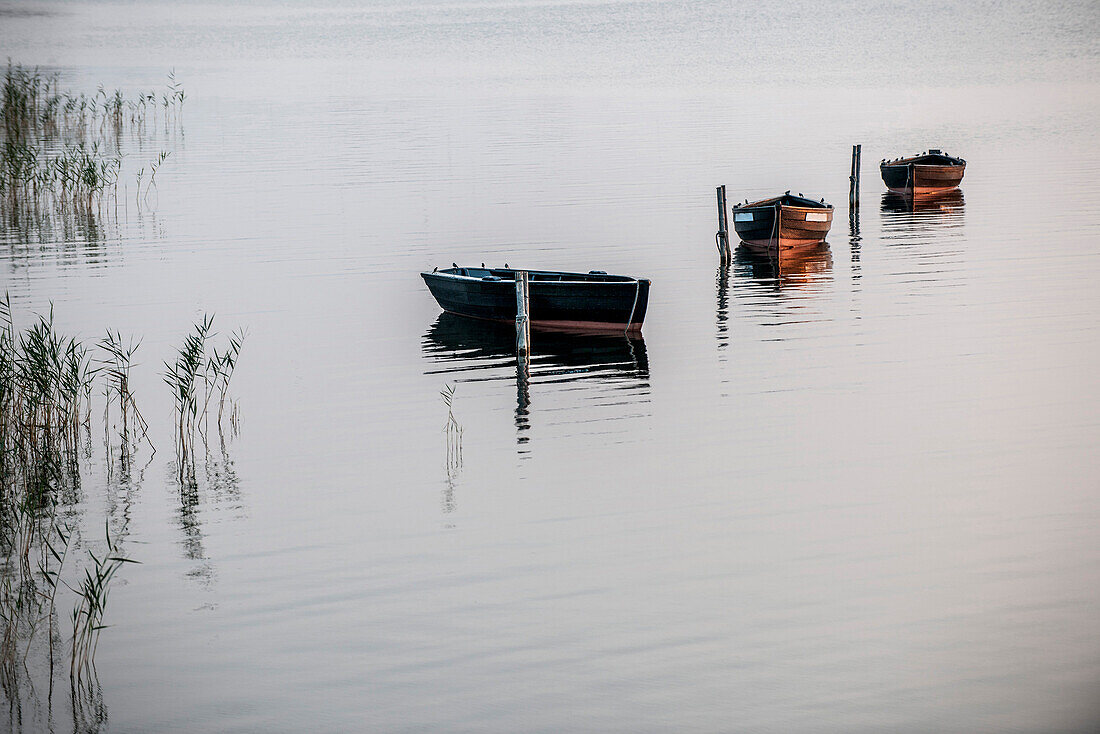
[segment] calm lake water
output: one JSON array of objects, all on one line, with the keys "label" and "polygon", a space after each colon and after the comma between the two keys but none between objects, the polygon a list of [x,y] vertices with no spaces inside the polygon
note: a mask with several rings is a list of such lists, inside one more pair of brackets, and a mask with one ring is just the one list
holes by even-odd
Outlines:
[{"label": "calm lake water", "polygon": [[[52,306],[63,329],[96,341],[108,327],[142,337],[133,387],[159,452],[142,451],[131,474],[109,473],[100,429],[83,466],[81,495],[67,507],[89,549],[101,548],[106,517],[133,559],[112,590],[97,658],[98,682],[82,720],[101,732],[404,731],[1086,732],[1100,725],[1100,206],[1100,3],[874,4],[470,0],[228,4],[45,2],[0,3],[0,56],[59,72],[68,90],[155,88],[173,68],[188,95],[180,123],[128,142],[120,203],[92,219],[0,224],[0,282],[22,323]],[[452,262],[627,273],[654,281],[642,340],[535,334],[530,384],[518,380],[509,331],[441,315],[417,273]],[[240,435],[210,440],[194,491],[181,491],[172,467],[172,402],[161,367],[203,313],[215,313],[217,330],[249,329],[232,392],[240,402]],[[731,202],[793,189],[837,206],[829,244],[777,269],[742,250],[723,270],[714,245],[716,185],[726,184]],[[876,161],[933,147],[968,159],[961,193],[926,209],[885,197]],[[19,732],[74,729],[66,675],[49,698],[40,669],[4,724]],[[846,207],[852,144],[863,144],[862,205],[855,234]],[[163,149],[172,151],[145,203],[136,197],[134,172]],[[460,456],[447,444],[445,386],[462,429]]]}]

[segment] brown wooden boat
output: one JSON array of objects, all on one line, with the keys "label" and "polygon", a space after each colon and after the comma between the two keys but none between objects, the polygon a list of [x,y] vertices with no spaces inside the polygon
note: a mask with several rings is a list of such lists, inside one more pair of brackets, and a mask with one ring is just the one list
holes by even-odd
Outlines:
[{"label": "brown wooden boat", "polygon": [[800,195],[795,196],[788,191],[782,195],[762,200],[735,205],[732,209],[735,230],[741,241],[750,247],[769,251],[786,250],[813,246],[823,242],[831,226],[833,207],[822,200],[816,201]]},{"label": "brown wooden boat", "polygon": [[956,188],[962,180],[965,170],[966,163],[963,159],[950,156],[937,149],[933,149],[921,155],[897,159],[890,161],[883,160],[880,164],[880,171],[884,182],[890,191],[905,194],[929,194],[943,192]]}]

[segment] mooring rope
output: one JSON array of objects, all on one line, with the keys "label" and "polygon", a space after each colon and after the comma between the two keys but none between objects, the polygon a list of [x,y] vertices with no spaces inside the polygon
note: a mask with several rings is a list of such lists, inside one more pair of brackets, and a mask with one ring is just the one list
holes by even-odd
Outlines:
[{"label": "mooring rope", "polygon": [[636,280],[636,290],[631,312],[624,330],[624,334],[628,334],[632,323],[640,293],[640,280]]}]

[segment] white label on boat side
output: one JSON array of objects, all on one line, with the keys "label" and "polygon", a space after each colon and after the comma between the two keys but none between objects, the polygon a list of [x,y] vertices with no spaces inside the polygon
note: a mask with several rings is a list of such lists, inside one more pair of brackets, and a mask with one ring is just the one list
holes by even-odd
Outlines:
[{"label": "white label on boat side", "polygon": [[828,221],[828,215],[825,213],[806,213],[806,221],[814,221],[821,222]]},{"label": "white label on boat side", "polygon": [[749,212],[750,213],[735,213],[734,218],[734,222],[753,221],[753,213]]}]

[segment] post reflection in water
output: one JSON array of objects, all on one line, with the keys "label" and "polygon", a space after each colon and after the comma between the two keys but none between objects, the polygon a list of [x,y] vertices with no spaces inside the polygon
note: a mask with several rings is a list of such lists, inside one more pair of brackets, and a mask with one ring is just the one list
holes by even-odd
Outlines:
[{"label": "post reflection in water", "polygon": [[[466,318],[443,312],[428,329],[422,340],[423,355],[438,366],[424,371],[428,375],[447,375],[456,382],[469,382],[514,380],[516,385],[514,419],[520,458],[529,456],[534,412],[539,393],[545,394],[558,385],[574,386],[580,380],[596,389],[601,399],[597,403],[601,411],[649,402],[649,366],[644,339],[639,335],[534,330],[531,340],[531,358],[529,368],[517,363],[515,352],[515,331],[512,325]],[[627,387],[629,393],[608,401],[608,389],[617,391]],[[621,410],[608,419],[621,417]]]},{"label": "post reflection in water", "polygon": [[860,232],[859,208],[856,206],[850,210],[849,215],[850,235],[849,239],[851,256],[851,264],[852,278],[854,282],[858,282],[861,277],[860,266],[861,242],[862,238]]},{"label": "post reflection in water", "polygon": [[[515,413],[515,423],[517,431],[517,444],[526,444],[530,439],[524,432],[530,428],[529,416],[530,398],[530,369],[528,365],[517,362],[516,371],[517,395],[517,403]],[[527,453],[525,450],[520,453]]]},{"label": "post reflection in water", "polygon": [[716,317],[716,333],[719,349],[725,348],[729,342],[728,332],[729,328],[729,284],[730,264],[726,262],[719,265],[716,277],[717,298]]}]

